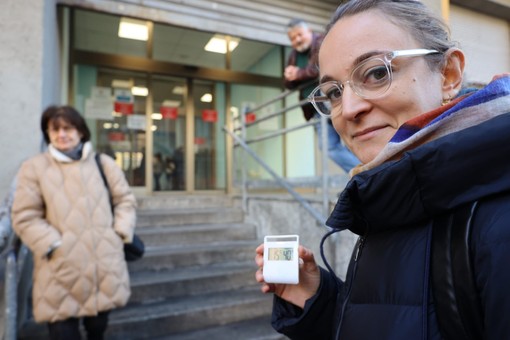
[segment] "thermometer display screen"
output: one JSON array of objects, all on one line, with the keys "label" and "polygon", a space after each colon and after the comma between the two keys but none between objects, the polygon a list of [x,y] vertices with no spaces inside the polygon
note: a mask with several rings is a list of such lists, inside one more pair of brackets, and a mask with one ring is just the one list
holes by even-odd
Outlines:
[{"label": "thermometer display screen", "polygon": [[292,261],[293,259],[293,248],[269,248],[268,260],[275,261]]}]

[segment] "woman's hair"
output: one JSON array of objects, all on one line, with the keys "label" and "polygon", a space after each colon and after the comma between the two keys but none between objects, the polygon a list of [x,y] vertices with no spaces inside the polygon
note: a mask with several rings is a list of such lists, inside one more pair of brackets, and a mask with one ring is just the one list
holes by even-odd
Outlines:
[{"label": "woman's hair", "polygon": [[48,133],[49,124],[55,125],[55,127],[59,127],[59,121],[61,120],[75,127],[82,136],[81,141],[82,143],[86,142],[90,140],[90,131],[86,124],[84,119],[77,110],[70,106],[50,106],[43,112],[41,120],[41,129],[46,143],[50,145],[50,139]]},{"label": "woman's hair", "polygon": [[426,59],[431,69],[442,67],[444,58],[444,52],[453,47],[458,45],[451,40],[449,27],[441,18],[436,15],[419,0],[351,0],[338,7],[326,29],[326,34],[330,31],[337,21],[346,16],[350,16],[371,10],[378,10],[382,12],[389,21],[407,31],[417,42],[421,44],[420,48],[433,49],[443,53],[439,55],[429,55]]}]

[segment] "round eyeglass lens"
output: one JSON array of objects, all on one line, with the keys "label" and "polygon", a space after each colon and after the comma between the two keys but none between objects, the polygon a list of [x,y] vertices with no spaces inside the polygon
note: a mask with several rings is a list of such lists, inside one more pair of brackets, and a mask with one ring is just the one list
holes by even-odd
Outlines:
[{"label": "round eyeglass lens", "polygon": [[323,101],[314,101],[313,104],[315,108],[321,115],[326,116],[331,116],[331,105],[328,99]]},{"label": "round eyeglass lens", "polygon": [[312,91],[309,97],[309,100],[320,114],[326,116],[331,116],[331,108],[335,106],[336,98],[340,98],[341,103],[341,90],[338,84],[334,81],[330,81],[320,85]]},{"label": "round eyeglass lens", "polygon": [[356,93],[360,96],[367,99],[374,98],[383,94],[389,89],[392,79],[392,74],[391,69],[387,63],[381,58],[370,58],[361,63],[352,71],[351,80],[351,85]]}]

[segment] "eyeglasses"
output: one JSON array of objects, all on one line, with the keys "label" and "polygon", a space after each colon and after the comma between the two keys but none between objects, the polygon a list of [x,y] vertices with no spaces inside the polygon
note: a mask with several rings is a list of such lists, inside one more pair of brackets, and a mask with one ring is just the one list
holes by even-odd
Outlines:
[{"label": "eyeglasses", "polygon": [[334,80],[325,82],[316,87],[310,94],[307,99],[321,115],[329,117],[333,111],[337,111],[341,109],[343,92],[347,83],[357,95],[365,99],[375,99],[385,94],[391,86],[393,78],[392,60],[398,57],[414,57],[440,53],[439,51],[428,49],[411,49],[409,50],[401,50],[395,51],[369,58],[360,63],[352,70],[348,81],[343,83]]}]

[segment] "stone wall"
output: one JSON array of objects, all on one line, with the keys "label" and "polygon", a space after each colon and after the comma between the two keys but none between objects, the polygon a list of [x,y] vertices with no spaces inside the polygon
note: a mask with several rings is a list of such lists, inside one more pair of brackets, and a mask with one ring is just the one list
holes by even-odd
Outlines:
[{"label": "stone wall", "polygon": [[[265,195],[249,196],[247,207],[246,222],[253,223],[258,226],[258,233],[261,244],[265,235],[299,234],[300,238],[300,244],[313,250],[317,262],[324,267],[320,254],[320,243],[322,238],[329,230],[325,227],[317,224],[314,218],[295,200],[291,196],[281,195]],[[344,278],[347,267],[357,236],[348,231],[344,231],[337,234],[333,235],[325,242],[324,253],[329,264],[335,271],[339,277]],[[321,211],[322,203],[317,200],[311,204],[316,210]]]},{"label": "stone wall", "polygon": [[0,178],[0,200],[6,196],[11,182],[19,166],[23,160],[39,152],[41,145],[42,137],[39,126],[40,116],[44,107],[57,101],[59,91],[59,71],[56,9],[54,0],[35,1],[25,0],[2,0],[0,4],[0,77],[0,101],[1,105],[0,122],[0,156],[2,154]]}]

